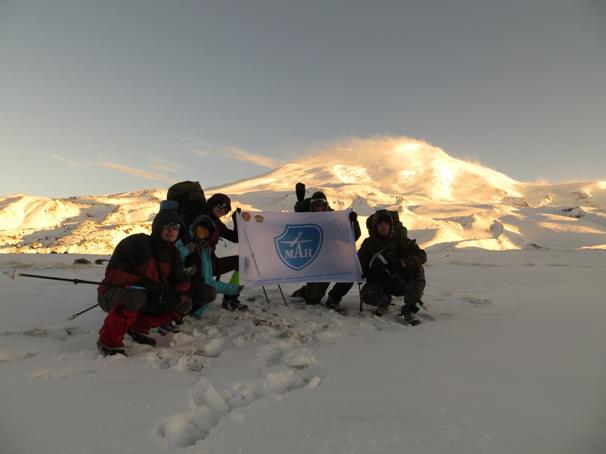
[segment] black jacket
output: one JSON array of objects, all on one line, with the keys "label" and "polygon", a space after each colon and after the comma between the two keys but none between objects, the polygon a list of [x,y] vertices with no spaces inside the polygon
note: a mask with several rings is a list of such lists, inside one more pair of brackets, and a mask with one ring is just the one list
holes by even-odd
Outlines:
[{"label": "black jacket", "polygon": [[[369,228],[369,237],[364,240],[358,252],[363,274],[367,281],[373,281],[390,287],[398,279],[392,276],[404,278],[415,268],[421,266],[428,260],[425,251],[418,246],[415,240],[408,238],[406,228],[386,210],[380,210],[369,218],[371,220],[367,224]],[[387,218],[391,219],[391,230],[387,237],[378,236],[376,229],[377,220]],[[387,266],[379,259],[379,254],[386,260]]]}]

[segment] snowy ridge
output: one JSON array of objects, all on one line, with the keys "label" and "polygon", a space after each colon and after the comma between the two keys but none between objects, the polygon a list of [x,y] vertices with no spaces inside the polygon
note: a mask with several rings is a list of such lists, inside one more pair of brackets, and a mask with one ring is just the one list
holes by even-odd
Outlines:
[{"label": "snowy ridge", "polygon": [[[606,249],[606,181],[573,182],[556,184],[543,184],[518,182],[494,170],[449,156],[446,152],[423,141],[402,137],[356,139],[336,144],[290,163],[262,176],[216,188],[206,188],[207,197],[216,192],[224,192],[232,197],[234,205],[250,210],[291,211],[295,201],[294,186],[299,181],[306,182],[308,195],[318,190],[324,191],[334,209],[354,208],[360,215],[362,221],[379,207],[397,209],[404,223],[423,247],[446,249],[471,247],[494,250],[535,248],[568,249]],[[0,252],[58,252],[109,254],[120,239],[131,233],[148,231],[150,222],[166,192],[164,188],[111,195],[74,197],[57,200],[20,194],[0,198]]]}]

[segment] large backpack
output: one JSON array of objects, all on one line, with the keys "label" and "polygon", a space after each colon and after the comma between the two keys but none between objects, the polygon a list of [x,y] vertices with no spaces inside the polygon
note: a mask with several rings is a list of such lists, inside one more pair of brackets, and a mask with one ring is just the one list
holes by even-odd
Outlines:
[{"label": "large backpack", "polygon": [[202,188],[199,182],[195,181],[183,181],[174,184],[167,190],[167,200],[172,200],[178,202],[179,206],[179,212],[183,219],[186,228],[188,228],[195,218],[203,212],[206,207],[206,199]]}]

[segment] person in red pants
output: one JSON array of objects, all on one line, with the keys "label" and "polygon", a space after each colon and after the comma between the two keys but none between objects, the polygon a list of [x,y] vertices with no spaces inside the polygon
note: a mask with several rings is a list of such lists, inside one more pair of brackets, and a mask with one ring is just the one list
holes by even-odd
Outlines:
[{"label": "person in red pants", "polygon": [[174,244],[182,227],[181,215],[172,210],[160,210],[153,220],[151,235],[141,233],[128,236],[117,245],[106,268],[105,277],[98,288],[98,301],[101,308],[108,313],[99,334],[97,345],[99,351],[105,355],[126,354],[123,340],[126,333],[135,342],[155,346],[155,340],[148,335],[151,328],[162,326],[174,320],[178,320],[190,311],[192,306],[191,299],[188,295],[189,281],[183,271],[179,254]]}]

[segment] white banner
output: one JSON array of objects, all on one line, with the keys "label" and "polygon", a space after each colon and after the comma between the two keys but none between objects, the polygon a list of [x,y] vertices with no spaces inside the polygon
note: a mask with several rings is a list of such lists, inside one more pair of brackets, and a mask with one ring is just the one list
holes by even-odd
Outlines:
[{"label": "white banner", "polygon": [[362,282],[361,269],[357,255],[348,211],[336,211],[334,212],[279,213],[271,212],[243,212],[238,214],[239,258],[240,283],[251,287],[282,283],[307,282]]}]

